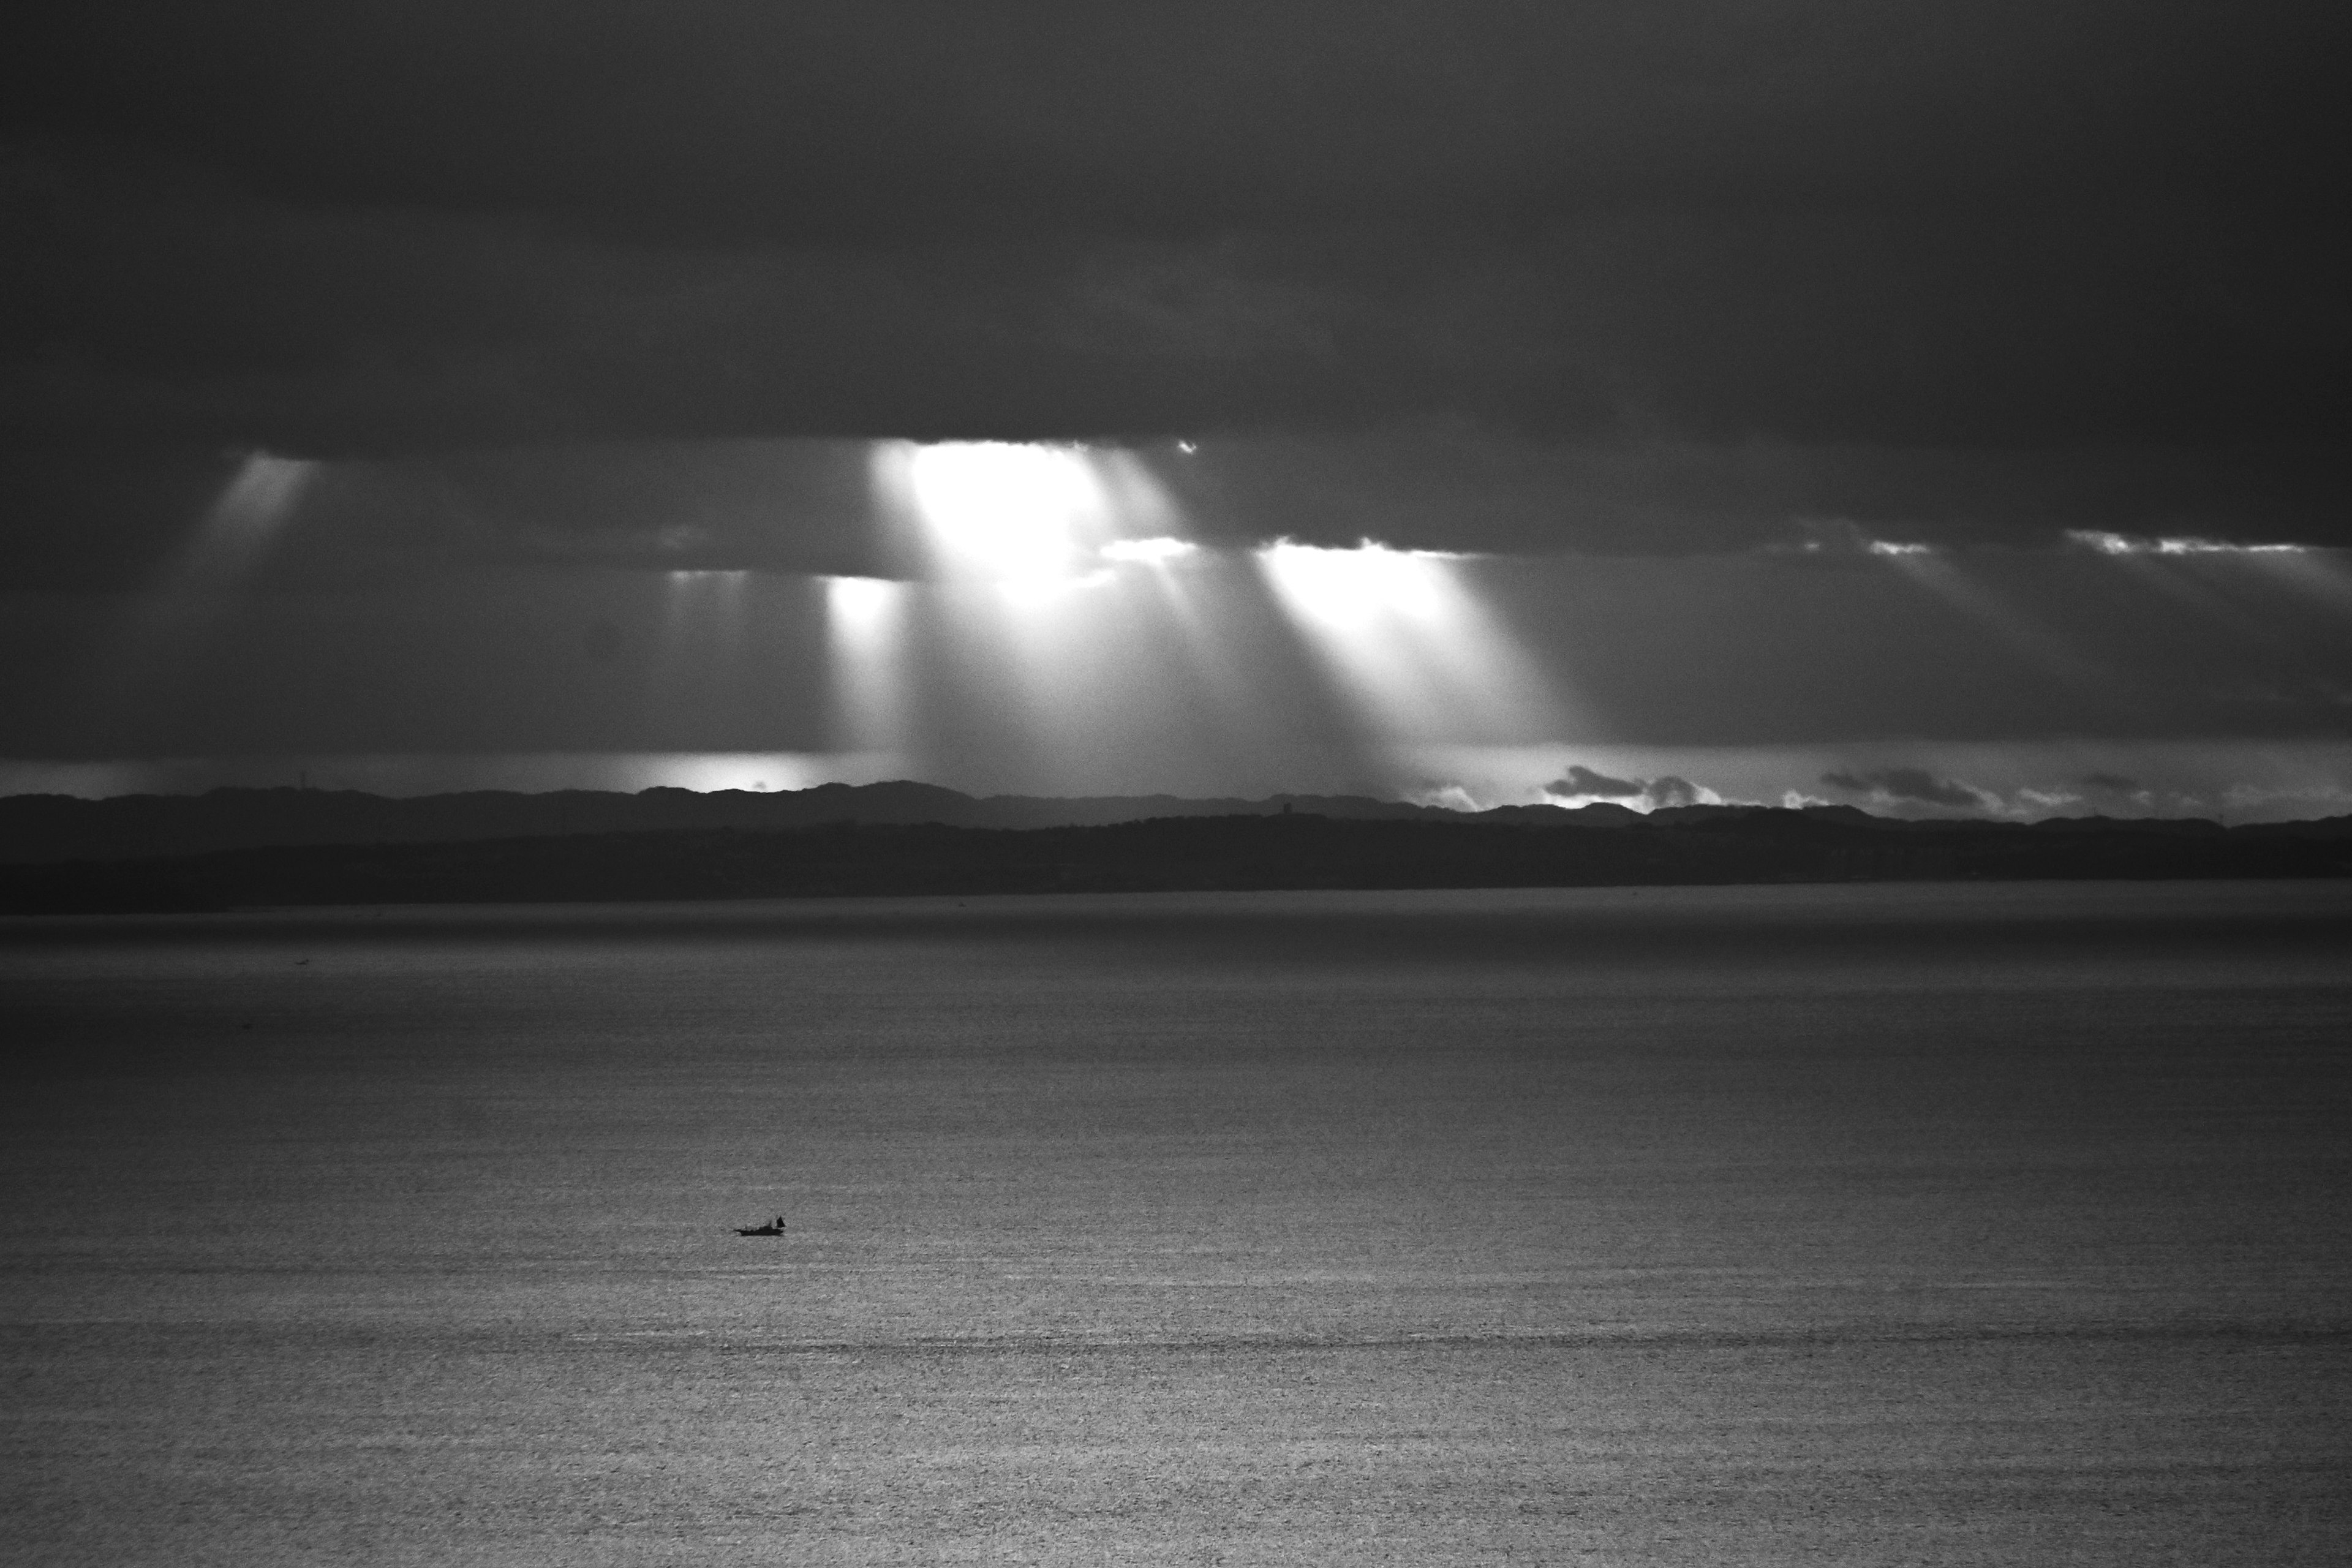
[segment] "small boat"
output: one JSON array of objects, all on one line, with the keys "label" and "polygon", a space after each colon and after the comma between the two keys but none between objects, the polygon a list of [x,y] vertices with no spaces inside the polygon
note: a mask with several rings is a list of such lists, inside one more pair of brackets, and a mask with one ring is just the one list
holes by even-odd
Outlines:
[{"label": "small boat", "polygon": [[736,1227],[736,1234],[742,1237],[778,1237],[784,1234],[784,1225],[782,1216],[778,1216],[773,1222],[754,1227]]}]

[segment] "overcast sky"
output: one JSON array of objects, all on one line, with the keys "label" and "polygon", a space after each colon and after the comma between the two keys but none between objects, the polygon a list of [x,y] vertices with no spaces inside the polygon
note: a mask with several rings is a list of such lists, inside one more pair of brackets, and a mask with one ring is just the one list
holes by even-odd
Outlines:
[{"label": "overcast sky", "polygon": [[[0,48],[0,748],[17,760],[331,754],[822,751],[827,674],[812,574],[900,573],[869,493],[874,440],[1084,441],[1133,457],[1213,567],[1274,538],[1484,554],[1454,574],[1556,700],[1493,745],[1675,746],[2181,744],[2297,749],[2326,788],[2352,710],[2343,548],[2352,545],[2352,258],[2338,230],[2352,158],[2340,7],[2254,5],[1229,5],[212,4],[54,7]],[[1238,717],[1196,680],[1188,723],[1093,745],[1187,788],[1312,735],[1397,740],[1314,693],[1330,661],[1255,610],[1237,569],[1216,652],[1264,701]],[[989,682],[970,676],[917,748],[932,773],[1055,788]],[[753,571],[756,614],[699,683],[686,671],[677,570]],[[302,465],[278,528],[227,570],[204,539],[259,453]],[[1062,654],[1151,679],[1151,632],[1102,625]],[[2154,553],[2159,541],[2306,547],[2294,558]]]}]

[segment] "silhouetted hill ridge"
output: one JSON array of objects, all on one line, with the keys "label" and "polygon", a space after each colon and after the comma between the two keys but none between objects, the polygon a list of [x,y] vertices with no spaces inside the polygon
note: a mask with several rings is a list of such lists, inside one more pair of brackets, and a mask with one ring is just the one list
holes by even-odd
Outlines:
[{"label": "silhouetted hill ridge", "polygon": [[[829,784],[789,792],[695,792],[664,785],[637,793],[562,791],[538,794],[485,791],[392,798],[354,791],[225,788],[196,795],[130,795],[94,800],[51,795],[0,798],[0,864],[145,858],[267,846],[448,842],[526,837],[715,828],[780,829],[834,822],[891,823],[1013,828],[1098,825],[1161,816],[1273,815],[1286,807],[1344,817],[1454,817],[1448,810],[1356,796],[1277,795],[1256,801],[1234,798],[1190,799],[1170,795],[1057,798],[1003,795],[979,798],[930,784],[900,780],[861,785]],[[1602,820],[1636,815],[1613,806],[1594,806]],[[1511,808],[1557,814],[1565,821],[1584,816],[1553,807]]]},{"label": "silhouetted hill ridge", "polygon": [[[694,791],[665,786],[639,792],[468,792],[414,797],[387,797],[354,791],[226,788],[196,795],[129,795],[93,800],[47,794],[0,798],[0,865],[145,859],[270,846],[409,844],[676,830],[779,830],[844,822],[1024,829],[1095,826],[1155,818],[1273,816],[1288,809],[1338,819],[1498,823],[1583,828],[1694,826],[1721,832],[1737,823],[1790,832],[1801,821],[1906,834],[1967,831],[2014,826],[1966,818],[1908,820],[1876,816],[1851,806],[1691,805],[1640,814],[1616,804],[1506,805],[1476,814],[1354,795],[1276,795],[1261,799],[1188,798],[1171,795],[1075,797],[976,796],[921,782],[902,780],[859,785],[831,784],[789,792]],[[2210,834],[2222,828],[2200,819],[2051,818],[2034,826],[2042,833]],[[2311,836],[2352,831],[2345,818],[2231,830]]]},{"label": "silhouetted hill ridge", "polygon": [[2083,825],[2056,834],[2010,823],[1895,824],[1807,810],[1738,807],[1562,832],[1529,812],[1343,817],[1280,808],[1243,814],[1172,816],[1110,824],[1022,829],[839,819],[792,828],[695,828],[406,843],[265,846],[179,857],[0,866],[0,910],[19,914],[220,909],[295,905],[667,900],[811,896],[1644,885],[1879,880],[2330,878],[2352,875],[2352,838],[2340,817],[2303,835],[2249,829],[2143,832],[2134,824]]}]

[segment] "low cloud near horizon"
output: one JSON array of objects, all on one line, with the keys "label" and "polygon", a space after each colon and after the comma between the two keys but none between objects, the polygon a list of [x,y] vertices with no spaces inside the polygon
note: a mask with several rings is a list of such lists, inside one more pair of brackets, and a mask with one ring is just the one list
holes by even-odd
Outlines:
[{"label": "low cloud near horizon", "polygon": [[1886,768],[1866,774],[1835,772],[1823,774],[1821,783],[1847,794],[1967,810],[1981,810],[1988,803],[1982,792],[1958,781],[1940,778],[1921,768]]},{"label": "low cloud near horizon", "polygon": [[1646,779],[1623,779],[1609,777],[1581,764],[1570,764],[1563,776],[1540,786],[1545,795],[1570,799],[1594,799],[1622,803],[1638,802],[1646,809],[1715,803],[1720,798],[1713,792],[1673,774]]}]

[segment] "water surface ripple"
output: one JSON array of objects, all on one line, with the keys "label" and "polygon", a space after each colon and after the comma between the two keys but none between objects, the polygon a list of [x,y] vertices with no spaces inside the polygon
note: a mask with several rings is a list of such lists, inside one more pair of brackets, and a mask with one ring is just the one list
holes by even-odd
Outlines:
[{"label": "water surface ripple", "polygon": [[[2273,883],[1822,887],[1104,897],[300,912],[0,922],[0,1019],[15,1091],[0,1108],[0,1539],[40,1564],[1415,1563],[2333,1564],[2352,1523],[2352,888]],[[782,1214],[782,1237],[733,1234]]]}]

